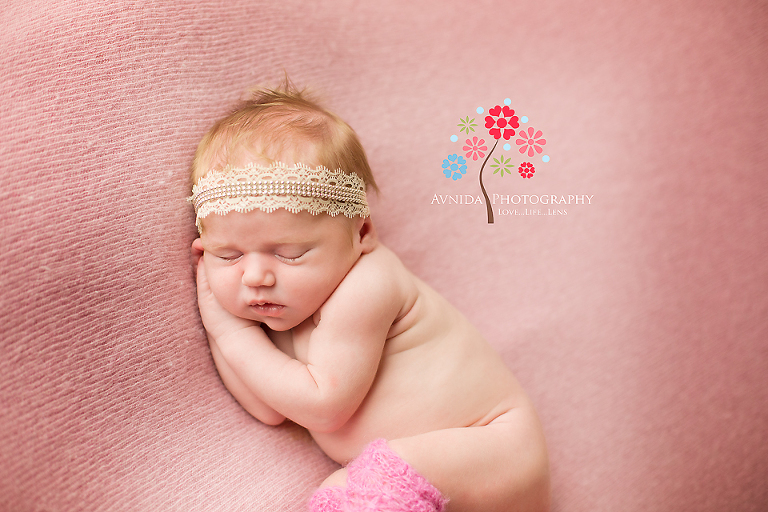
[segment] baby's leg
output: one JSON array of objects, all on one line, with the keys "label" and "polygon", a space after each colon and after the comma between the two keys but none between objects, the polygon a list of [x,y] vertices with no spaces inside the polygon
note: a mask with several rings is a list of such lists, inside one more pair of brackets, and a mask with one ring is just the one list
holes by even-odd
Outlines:
[{"label": "baby's leg", "polygon": [[546,449],[540,426],[533,410],[518,408],[504,414],[485,426],[449,429],[431,432],[407,438],[392,440],[389,444],[396,452],[449,499],[447,512],[508,512],[512,511],[539,512],[548,510],[549,500],[549,476]]},{"label": "baby's leg", "polygon": [[[390,441],[385,451],[391,449],[416,472],[437,488],[449,501],[446,510],[450,512],[497,511],[544,511],[548,509],[549,489],[547,455],[539,424],[532,409],[519,408],[506,413],[486,426],[448,429]],[[343,496],[331,490],[348,485],[355,487],[360,477],[354,462],[347,468],[341,469],[329,477],[322,486],[332,502]],[[340,505],[339,508],[317,508],[317,510],[348,510]],[[393,482],[381,482],[382,488],[389,488]],[[423,492],[423,483],[417,481],[415,485],[419,485]],[[404,481],[413,481],[412,475]]]},{"label": "baby's leg", "polygon": [[309,508],[310,512],[445,512],[445,499],[441,493],[391,448],[385,439],[378,439],[367,445],[363,452],[345,468],[333,474],[313,496]]}]

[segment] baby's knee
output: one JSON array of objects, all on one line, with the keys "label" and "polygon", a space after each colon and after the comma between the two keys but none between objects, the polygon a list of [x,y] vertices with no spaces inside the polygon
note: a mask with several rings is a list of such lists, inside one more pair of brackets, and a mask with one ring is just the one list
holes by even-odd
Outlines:
[{"label": "baby's knee", "polygon": [[347,472],[346,468],[341,468],[333,473],[325,479],[319,487],[319,488],[332,487],[340,487],[345,488],[347,480]]}]

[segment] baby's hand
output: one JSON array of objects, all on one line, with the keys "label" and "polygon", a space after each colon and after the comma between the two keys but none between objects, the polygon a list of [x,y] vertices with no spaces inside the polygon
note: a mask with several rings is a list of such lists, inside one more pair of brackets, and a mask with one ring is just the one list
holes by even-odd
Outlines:
[{"label": "baby's hand", "polygon": [[199,311],[205,328],[208,333],[213,339],[218,341],[223,337],[244,329],[259,326],[258,322],[241,318],[232,314],[221,305],[212,292],[207,279],[202,247],[198,238],[192,245],[193,264],[196,260],[196,273]]}]

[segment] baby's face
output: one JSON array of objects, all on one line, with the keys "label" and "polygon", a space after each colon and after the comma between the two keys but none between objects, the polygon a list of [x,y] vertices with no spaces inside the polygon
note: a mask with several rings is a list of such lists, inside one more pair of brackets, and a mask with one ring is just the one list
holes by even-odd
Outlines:
[{"label": "baby's face", "polygon": [[266,323],[272,330],[281,331],[291,329],[314,314],[328,298],[363,252],[358,238],[353,237],[356,227],[362,220],[349,219],[343,216],[331,217],[325,214],[313,215],[305,211],[295,214],[282,209],[267,213],[257,209],[246,213],[231,212],[224,215],[212,214],[203,219],[203,231],[201,238],[204,249],[204,261],[207,277],[214,296],[225,309],[236,316]]}]

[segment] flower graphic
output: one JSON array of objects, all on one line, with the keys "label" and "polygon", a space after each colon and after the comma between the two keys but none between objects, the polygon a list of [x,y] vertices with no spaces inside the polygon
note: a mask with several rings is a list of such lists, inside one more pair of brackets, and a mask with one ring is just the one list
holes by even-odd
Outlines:
[{"label": "flower graphic", "polygon": [[521,154],[525,154],[527,150],[528,157],[534,157],[534,152],[541,154],[543,149],[540,147],[546,144],[546,139],[541,138],[542,134],[541,130],[536,131],[533,127],[528,127],[527,131],[522,129],[519,133],[520,138],[516,140],[516,144],[520,146],[519,150]]},{"label": "flower graphic", "polygon": [[511,174],[510,168],[515,166],[511,162],[511,158],[505,160],[504,156],[501,155],[500,159],[493,158],[495,164],[491,164],[491,167],[494,168],[493,175],[500,171],[500,175],[503,177],[505,172]]},{"label": "flower graphic", "polygon": [[444,159],[442,166],[444,175],[448,178],[452,178],[454,181],[460,179],[467,169],[466,160],[462,157],[456,154],[448,155],[448,158]]},{"label": "flower graphic", "polygon": [[467,158],[471,158],[475,161],[484,156],[487,149],[484,139],[478,139],[477,137],[473,137],[472,140],[466,138],[466,145],[462,147],[464,151],[467,151],[466,156]]},{"label": "flower graphic", "polygon": [[488,110],[489,115],[485,117],[485,127],[489,129],[489,134],[497,140],[503,138],[508,141],[515,133],[515,128],[519,128],[519,118],[514,115],[515,111],[507,106],[501,107],[499,104]]},{"label": "flower graphic", "polygon": [[[517,147],[523,159],[529,160],[538,155],[544,163],[550,162],[550,156],[544,153],[544,147],[547,143],[541,131],[528,126],[529,119],[527,115],[522,115],[511,108],[512,102],[511,98],[505,98],[503,102],[487,109],[482,104],[474,109],[479,117],[474,117],[474,113],[458,119],[459,134],[454,132],[449,138],[452,143],[462,147],[462,152],[455,148],[449,151],[456,151],[443,160],[442,167],[444,175],[448,178],[457,181],[466,175],[470,161],[480,168],[476,176],[485,204],[488,224],[494,224],[494,214],[492,204],[485,183],[487,179],[486,166],[492,168],[492,173],[502,177],[506,174],[513,175],[516,168],[522,178],[529,179],[536,173],[533,163],[529,161],[512,163],[513,159],[504,154],[496,153],[497,145],[505,152],[513,152],[513,147]],[[482,119],[491,139],[475,132]],[[460,133],[466,133],[463,145]],[[516,145],[511,143],[516,140]]]},{"label": "flower graphic", "polygon": [[473,122],[476,120],[472,117],[471,121],[468,115],[465,120],[460,118],[460,123],[456,126],[460,127],[460,132],[466,131],[467,135],[468,135],[470,131],[474,132],[477,125]]},{"label": "flower graphic", "polygon": [[535,172],[534,166],[529,162],[525,162],[520,165],[518,171],[522,178],[531,178]]}]

